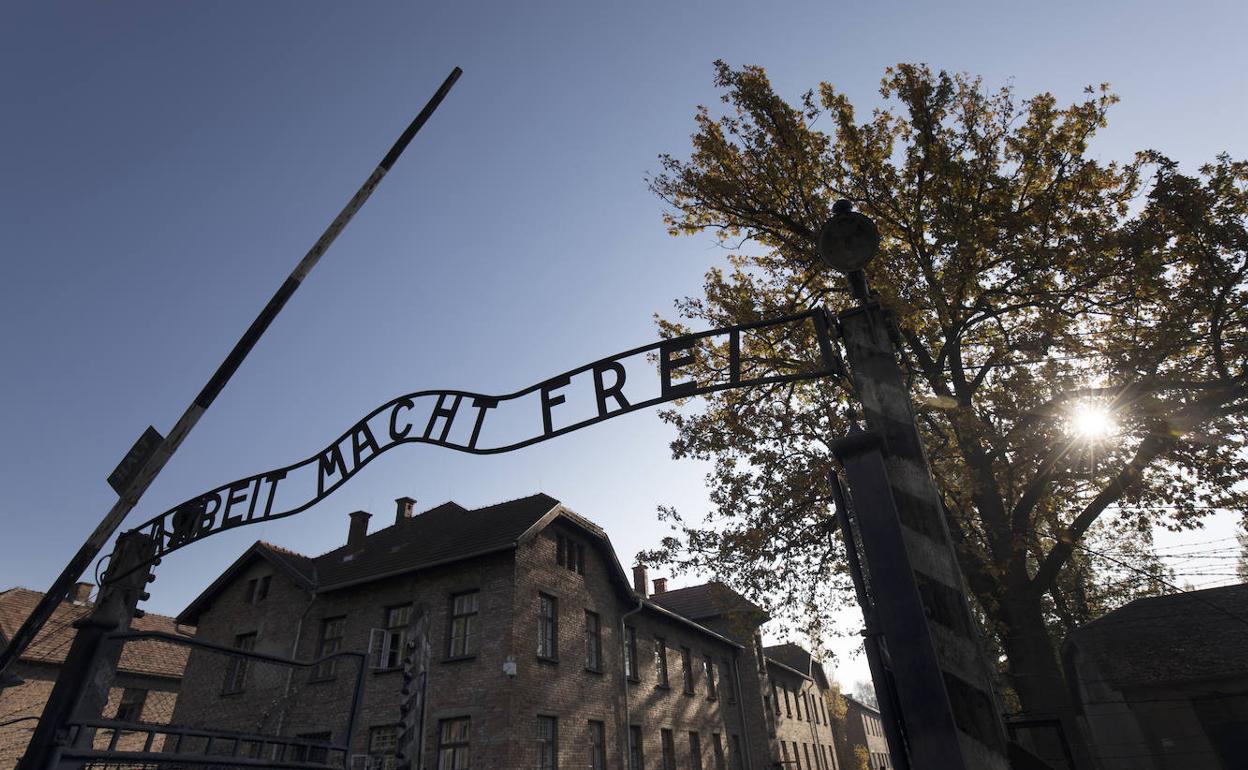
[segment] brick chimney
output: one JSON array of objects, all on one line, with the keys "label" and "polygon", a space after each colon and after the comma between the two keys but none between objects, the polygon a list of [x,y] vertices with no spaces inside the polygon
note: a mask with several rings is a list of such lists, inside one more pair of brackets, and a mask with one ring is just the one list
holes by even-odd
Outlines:
[{"label": "brick chimney", "polygon": [[371,514],[362,510],[349,513],[350,522],[347,543],[348,546],[358,546],[362,544],[368,533],[368,524]]},{"label": "brick chimney", "polygon": [[656,595],[662,594],[666,592],[666,588],[667,578],[657,578],[653,580],[653,594]]},{"label": "brick chimney", "polygon": [[647,568],[641,564],[633,567],[633,586],[635,591],[643,597],[649,597],[648,587]]},{"label": "brick chimney", "polygon": [[396,514],[395,525],[400,524],[412,518],[414,512],[415,498],[404,496],[396,499]]},{"label": "brick chimney", "polygon": [[90,600],[90,596],[94,586],[91,582],[77,582],[71,594],[71,601],[76,604],[85,604]]}]

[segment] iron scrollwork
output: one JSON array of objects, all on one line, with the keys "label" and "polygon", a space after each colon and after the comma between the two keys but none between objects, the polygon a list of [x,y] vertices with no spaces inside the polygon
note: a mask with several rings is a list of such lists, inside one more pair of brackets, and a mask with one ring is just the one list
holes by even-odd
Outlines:
[{"label": "iron scrollwork", "polygon": [[[589,363],[511,394],[496,396],[457,390],[427,390],[399,396],[369,413],[318,454],[290,465],[230,482],[193,498],[135,527],[156,546],[148,562],[219,531],[298,514],[325,498],[382,453],[402,444],[424,443],[473,454],[494,454],[515,450],[625,414],[666,402],[737,388],[842,375],[843,370],[831,342],[827,317],[820,308],[789,316],[669,338]],[[659,377],[648,379],[628,374],[639,369],[638,363]],[[743,344],[743,338],[767,339],[774,334],[771,345]],[[804,351],[796,339],[813,339],[818,347]],[[708,379],[698,380],[689,375],[695,364],[698,372],[714,374]],[[757,352],[779,347],[787,349],[788,356]],[[807,338],[792,334],[795,328],[806,325]]]}]

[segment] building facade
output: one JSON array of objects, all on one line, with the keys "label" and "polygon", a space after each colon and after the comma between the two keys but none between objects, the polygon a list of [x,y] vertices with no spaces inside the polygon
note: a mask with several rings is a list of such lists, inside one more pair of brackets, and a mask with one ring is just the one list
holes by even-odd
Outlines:
[{"label": "building facade", "polygon": [[859,753],[865,752],[869,770],[887,770],[893,767],[879,710],[853,698],[846,697],[847,708],[846,721],[846,730],[848,746]]},{"label": "building facade", "polygon": [[[603,530],[544,494],[469,511],[451,502],[417,514],[411,498],[399,498],[393,525],[368,534],[369,513],[351,513],[346,546],[313,558],[257,542],[179,615],[179,621],[196,624],[198,640],[308,661],[343,650],[369,651],[359,715],[349,738],[353,768],[397,767],[400,754],[422,753],[424,768],[556,770],[560,767],[676,770],[760,770],[779,767],[821,770],[836,768],[831,734],[817,676],[768,657],[760,640],[766,613],[719,583],[666,591],[666,580],[656,580],[652,593],[644,569],[625,574]],[[174,721],[225,729],[342,743],[356,676],[341,661],[278,677],[196,650],[189,661]],[[405,731],[402,706],[420,682],[405,688],[403,670],[414,614],[428,617],[431,662],[424,688],[424,724]],[[776,710],[775,693],[785,693],[801,711]]]},{"label": "building facade", "polygon": [[[70,600],[61,603],[10,672],[22,682],[0,690],[0,770],[12,770],[24,754],[34,727],[52,690],[75,634],[73,623],[87,615],[92,609],[92,584],[78,583]],[[187,659],[187,649],[181,646],[154,642],[131,642],[123,649],[103,717],[128,722],[168,724],[174,709]],[[41,593],[22,588],[0,591],[0,647],[6,645],[42,597]],[[173,618],[150,613],[131,622],[133,630],[175,633],[179,630]],[[120,740],[118,746],[121,750],[142,748],[142,738],[127,737]]]}]

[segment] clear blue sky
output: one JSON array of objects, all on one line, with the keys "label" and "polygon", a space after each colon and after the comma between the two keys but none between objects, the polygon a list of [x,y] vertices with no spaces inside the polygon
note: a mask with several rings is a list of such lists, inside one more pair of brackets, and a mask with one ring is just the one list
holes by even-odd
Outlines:
[{"label": "clear blue sky", "polygon": [[[885,66],[904,60],[981,74],[992,87],[1012,80],[1022,95],[1048,89],[1069,100],[1086,84],[1110,81],[1124,98],[1095,149],[1108,160],[1152,146],[1193,167],[1223,150],[1248,158],[1248,62],[1241,39],[1248,20],[1243,2],[1008,3],[724,2],[535,3],[267,2],[7,2],[0,17],[0,362],[2,514],[0,584],[45,588],[115,498],[104,479],[147,423],[166,431],[264,302],[453,65],[466,71],[455,91],[283,314],[148,494],[129,525],[226,481],[306,457],[381,402],[405,392],[442,386],[503,393],[655,337],[651,315],[699,288],[702,271],[725,258],[706,238],[668,238],[643,180],[661,152],[686,153],[695,104],[715,102],[711,61],[762,64],[790,98],[826,79],[867,109]],[[654,506],[673,503],[696,515],[705,504],[702,467],[669,461],[670,430],[652,413],[638,413],[516,453],[483,459],[416,445],[393,450],[324,503],[301,516],[213,537],[165,560],[149,607],[175,613],[250,542],[260,537],[316,554],[344,540],[348,511],[366,507],[386,523],[397,495],[476,506],[544,490],[607,528],[624,560],[663,535]]]}]

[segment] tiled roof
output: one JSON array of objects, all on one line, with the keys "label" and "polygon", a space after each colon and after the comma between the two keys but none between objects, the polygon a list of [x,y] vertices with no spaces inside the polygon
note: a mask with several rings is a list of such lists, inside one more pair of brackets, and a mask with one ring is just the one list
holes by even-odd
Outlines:
[{"label": "tiled roof", "polygon": [[259,541],[258,546],[268,550],[273,558],[285,566],[302,579],[305,584],[311,586],[316,584],[317,576],[315,562],[313,558],[265,541]]},{"label": "tiled roof", "polygon": [[239,569],[256,557],[269,559],[286,570],[306,589],[324,591],[434,566],[513,547],[522,534],[559,505],[559,501],[545,494],[538,494],[469,511],[455,502],[447,502],[369,535],[358,546],[345,545],[316,557],[311,557],[262,541],[255,543],[179,614],[179,620],[190,623],[197,622],[199,615]]},{"label": "tiled roof", "polygon": [[323,590],[372,579],[386,575],[415,570],[512,547],[525,532],[559,504],[557,500],[542,493],[469,511],[451,501],[371,534],[358,546],[343,546],[314,559],[318,588]]},{"label": "tiled roof", "polygon": [[785,644],[764,647],[764,655],[768,660],[776,662],[802,673],[811,675],[820,686],[826,688],[829,683],[821,663],[816,660],[812,662],[810,653],[799,645],[792,643],[783,643]]},{"label": "tiled roof", "polygon": [[1068,640],[1080,653],[1090,656],[1103,676],[1119,687],[1152,683],[1168,683],[1248,674],[1248,583],[1230,586],[1138,599],[1074,631]]},{"label": "tiled roof", "polygon": [[669,590],[649,597],[652,602],[672,612],[694,620],[706,619],[736,613],[744,613],[766,615],[765,611],[721,582],[712,581],[704,584]]},{"label": "tiled roof", "polygon": [[[75,633],[72,623],[90,612],[93,606],[89,603],[78,605],[63,601],[20,658],[26,661],[55,664],[63,663]],[[132,673],[178,678],[183,675],[189,650],[187,646],[149,640],[129,642],[124,646],[118,669]],[[7,642],[33,610],[44,594],[23,588],[14,588],[0,593],[0,632]],[[148,612],[144,617],[134,619],[131,624],[131,630],[175,633],[176,621],[172,618]]]}]

